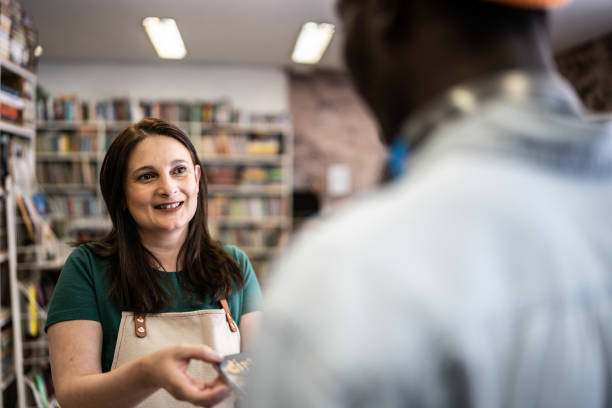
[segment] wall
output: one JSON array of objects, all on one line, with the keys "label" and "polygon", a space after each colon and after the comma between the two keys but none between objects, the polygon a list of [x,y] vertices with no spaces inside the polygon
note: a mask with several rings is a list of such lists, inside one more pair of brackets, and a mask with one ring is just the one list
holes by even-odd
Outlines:
[{"label": "wall", "polygon": [[[291,75],[290,80],[290,106],[295,136],[294,176],[296,187],[303,189],[309,189],[319,193],[319,197],[324,207],[333,206],[348,197],[377,186],[385,153],[384,149],[378,137],[378,130],[371,115],[353,89],[350,79],[346,74],[328,71],[319,71],[306,75]],[[347,165],[351,173],[351,186],[349,194],[337,196],[328,193],[328,169],[334,164]]]},{"label": "wall", "polygon": [[556,60],[560,73],[568,79],[576,89],[587,109],[597,113],[612,112],[612,33],[566,51],[557,56]]},{"label": "wall", "polygon": [[286,74],[281,69],[261,67],[217,66],[170,62],[125,64],[111,63],[49,62],[42,60],[39,66],[38,72],[39,84],[52,95],[67,94],[76,94],[82,99],[96,100],[104,98],[125,96],[137,99],[187,99],[205,99],[216,100],[227,96],[234,106],[243,110],[255,112],[288,112],[288,87]]}]

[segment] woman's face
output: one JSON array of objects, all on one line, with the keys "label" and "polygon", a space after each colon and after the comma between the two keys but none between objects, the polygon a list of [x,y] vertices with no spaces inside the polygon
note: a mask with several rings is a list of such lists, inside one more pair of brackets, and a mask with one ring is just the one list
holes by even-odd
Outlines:
[{"label": "woman's face", "polygon": [[129,156],[124,187],[127,208],[138,226],[138,231],[142,240],[147,241],[166,237],[171,238],[183,239],[187,236],[188,226],[196,211],[198,203],[199,182],[201,170],[199,166],[194,165],[188,149],[176,139],[166,136],[154,135],[146,138],[137,145]]}]

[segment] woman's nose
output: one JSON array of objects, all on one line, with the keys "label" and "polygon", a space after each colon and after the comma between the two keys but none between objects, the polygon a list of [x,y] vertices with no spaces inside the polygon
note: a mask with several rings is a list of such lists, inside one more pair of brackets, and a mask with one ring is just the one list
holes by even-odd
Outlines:
[{"label": "woman's nose", "polygon": [[171,196],[178,191],[177,186],[176,180],[168,175],[164,175],[166,176],[161,176],[159,180],[160,182],[158,186],[158,192],[163,196]]}]

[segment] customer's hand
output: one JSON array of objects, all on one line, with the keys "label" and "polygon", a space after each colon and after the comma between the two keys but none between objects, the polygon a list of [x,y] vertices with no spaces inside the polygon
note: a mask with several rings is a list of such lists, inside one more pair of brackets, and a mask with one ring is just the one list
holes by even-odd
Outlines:
[{"label": "customer's hand", "polygon": [[222,357],[217,354],[210,348],[204,345],[178,345],[167,347],[150,354],[146,360],[147,368],[152,384],[165,389],[177,400],[187,401],[193,404],[201,406],[213,406],[229,396],[231,390],[219,375],[214,380],[209,382],[193,377],[187,370],[190,360],[195,359],[210,363],[218,363],[222,361]]}]

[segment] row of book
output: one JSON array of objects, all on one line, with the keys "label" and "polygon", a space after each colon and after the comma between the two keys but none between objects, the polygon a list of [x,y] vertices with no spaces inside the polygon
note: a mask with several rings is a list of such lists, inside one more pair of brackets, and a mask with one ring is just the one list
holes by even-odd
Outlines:
[{"label": "row of book", "polygon": [[140,105],[141,117],[155,117],[174,122],[190,122],[213,123],[238,123],[240,118],[240,111],[234,109],[228,101],[208,102],[145,101],[141,101]]},{"label": "row of book", "polygon": [[97,162],[86,160],[84,161],[56,162],[38,162],[36,165],[36,173],[39,183],[44,184],[70,184],[81,185],[86,188],[95,188],[97,181]]},{"label": "row of book", "polygon": [[133,101],[126,97],[119,97],[98,101],[83,100],[74,94],[53,96],[48,94],[43,90],[39,89],[36,104],[37,117],[39,121],[69,121],[74,122],[99,120],[130,121],[145,117],[154,117],[173,122],[189,122],[207,124],[217,124],[226,125],[230,124],[253,125],[284,125],[288,123],[288,115],[284,113],[264,113],[248,112],[237,109],[226,99],[215,101]]},{"label": "row of book", "polygon": [[[13,332],[11,324],[5,324],[2,328],[0,332],[0,355],[2,370],[2,382],[14,371],[13,364]],[[3,308],[3,312],[2,315],[9,314],[11,313],[8,310]]]},{"label": "row of book", "polygon": [[240,154],[244,155],[248,154],[257,155],[277,155],[283,153],[283,135],[279,133],[265,134],[267,133],[228,131],[222,129],[214,132],[207,132],[201,136],[197,147],[200,153],[204,158],[207,155],[233,155]]},{"label": "row of book", "polygon": [[257,165],[245,166],[217,165],[205,165],[205,171],[209,184],[231,185],[246,184],[278,183],[282,181],[282,168],[275,166],[255,166]]},{"label": "row of book", "polygon": [[35,53],[35,49],[38,44],[38,34],[30,17],[22,8],[18,1],[14,0],[0,0],[0,59],[9,60],[33,72],[36,70],[38,59]]},{"label": "row of book", "polygon": [[238,228],[229,228],[221,226],[217,227],[211,228],[211,232],[213,236],[225,243],[247,248],[277,248],[281,243],[281,238],[283,234],[282,230],[277,228],[246,227]]},{"label": "row of book", "polygon": [[173,122],[193,122],[205,124],[230,124],[259,125],[284,124],[288,123],[288,115],[284,113],[266,113],[246,112],[233,107],[230,101],[226,99],[215,101],[141,101],[139,105],[140,109],[139,113],[141,117],[152,117],[159,118]]},{"label": "row of book", "polygon": [[11,105],[4,103],[0,103],[0,119],[4,121],[19,125],[23,124],[22,123],[21,118],[21,111],[17,108]]},{"label": "row of book", "polygon": [[254,271],[260,283],[267,280],[268,271],[270,267],[270,258],[268,257],[253,256],[249,256],[250,261]]},{"label": "row of book", "polygon": [[28,150],[27,145],[29,142],[20,138],[13,137],[10,133],[0,132],[0,190],[4,190],[4,186],[5,180],[8,175],[12,175],[15,181],[28,183],[27,175],[17,171],[18,174],[12,174],[13,169],[19,168],[23,171],[24,167],[27,171],[27,164],[25,164],[24,152]]},{"label": "row of book", "polygon": [[134,115],[132,115],[130,101],[128,98],[116,98],[94,102],[86,101],[82,101],[75,95],[62,95],[54,97],[40,91],[37,96],[36,105],[36,114],[39,121],[56,121],[81,122],[101,120],[112,121],[131,121]]},{"label": "row of book", "polygon": [[0,252],[4,254],[7,250],[8,244],[8,234],[6,226],[7,219],[6,218],[6,200],[0,198]]},{"label": "row of book", "polygon": [[63,193],[59,195],[53,195],[47,194],[38,196],[42,197],[36,205],[39,213],[44,217],[60,215],[70,218],[93,216],[100,214],[100,206],[99,201],[95,195],[91,194],[67,194]]},{"label": "row of book", "polygon": [[238,218],[245,217],[251,218],[278,217],[286,215],[286,211],[280,198],[266,197],[255,197],[245,198],[229,197],[221,195],[214,195],[208,199],[208,214],[211,219],[215,217],[234,217]]},{"label": "row of book", "polygon": [[36,141],[36,148],[37,152],[54,152],[58,153],[81,152],[98,152],[98,135],[96,127],[88,126],[80,126],[73,132],[43,131],[39,131]]}]

